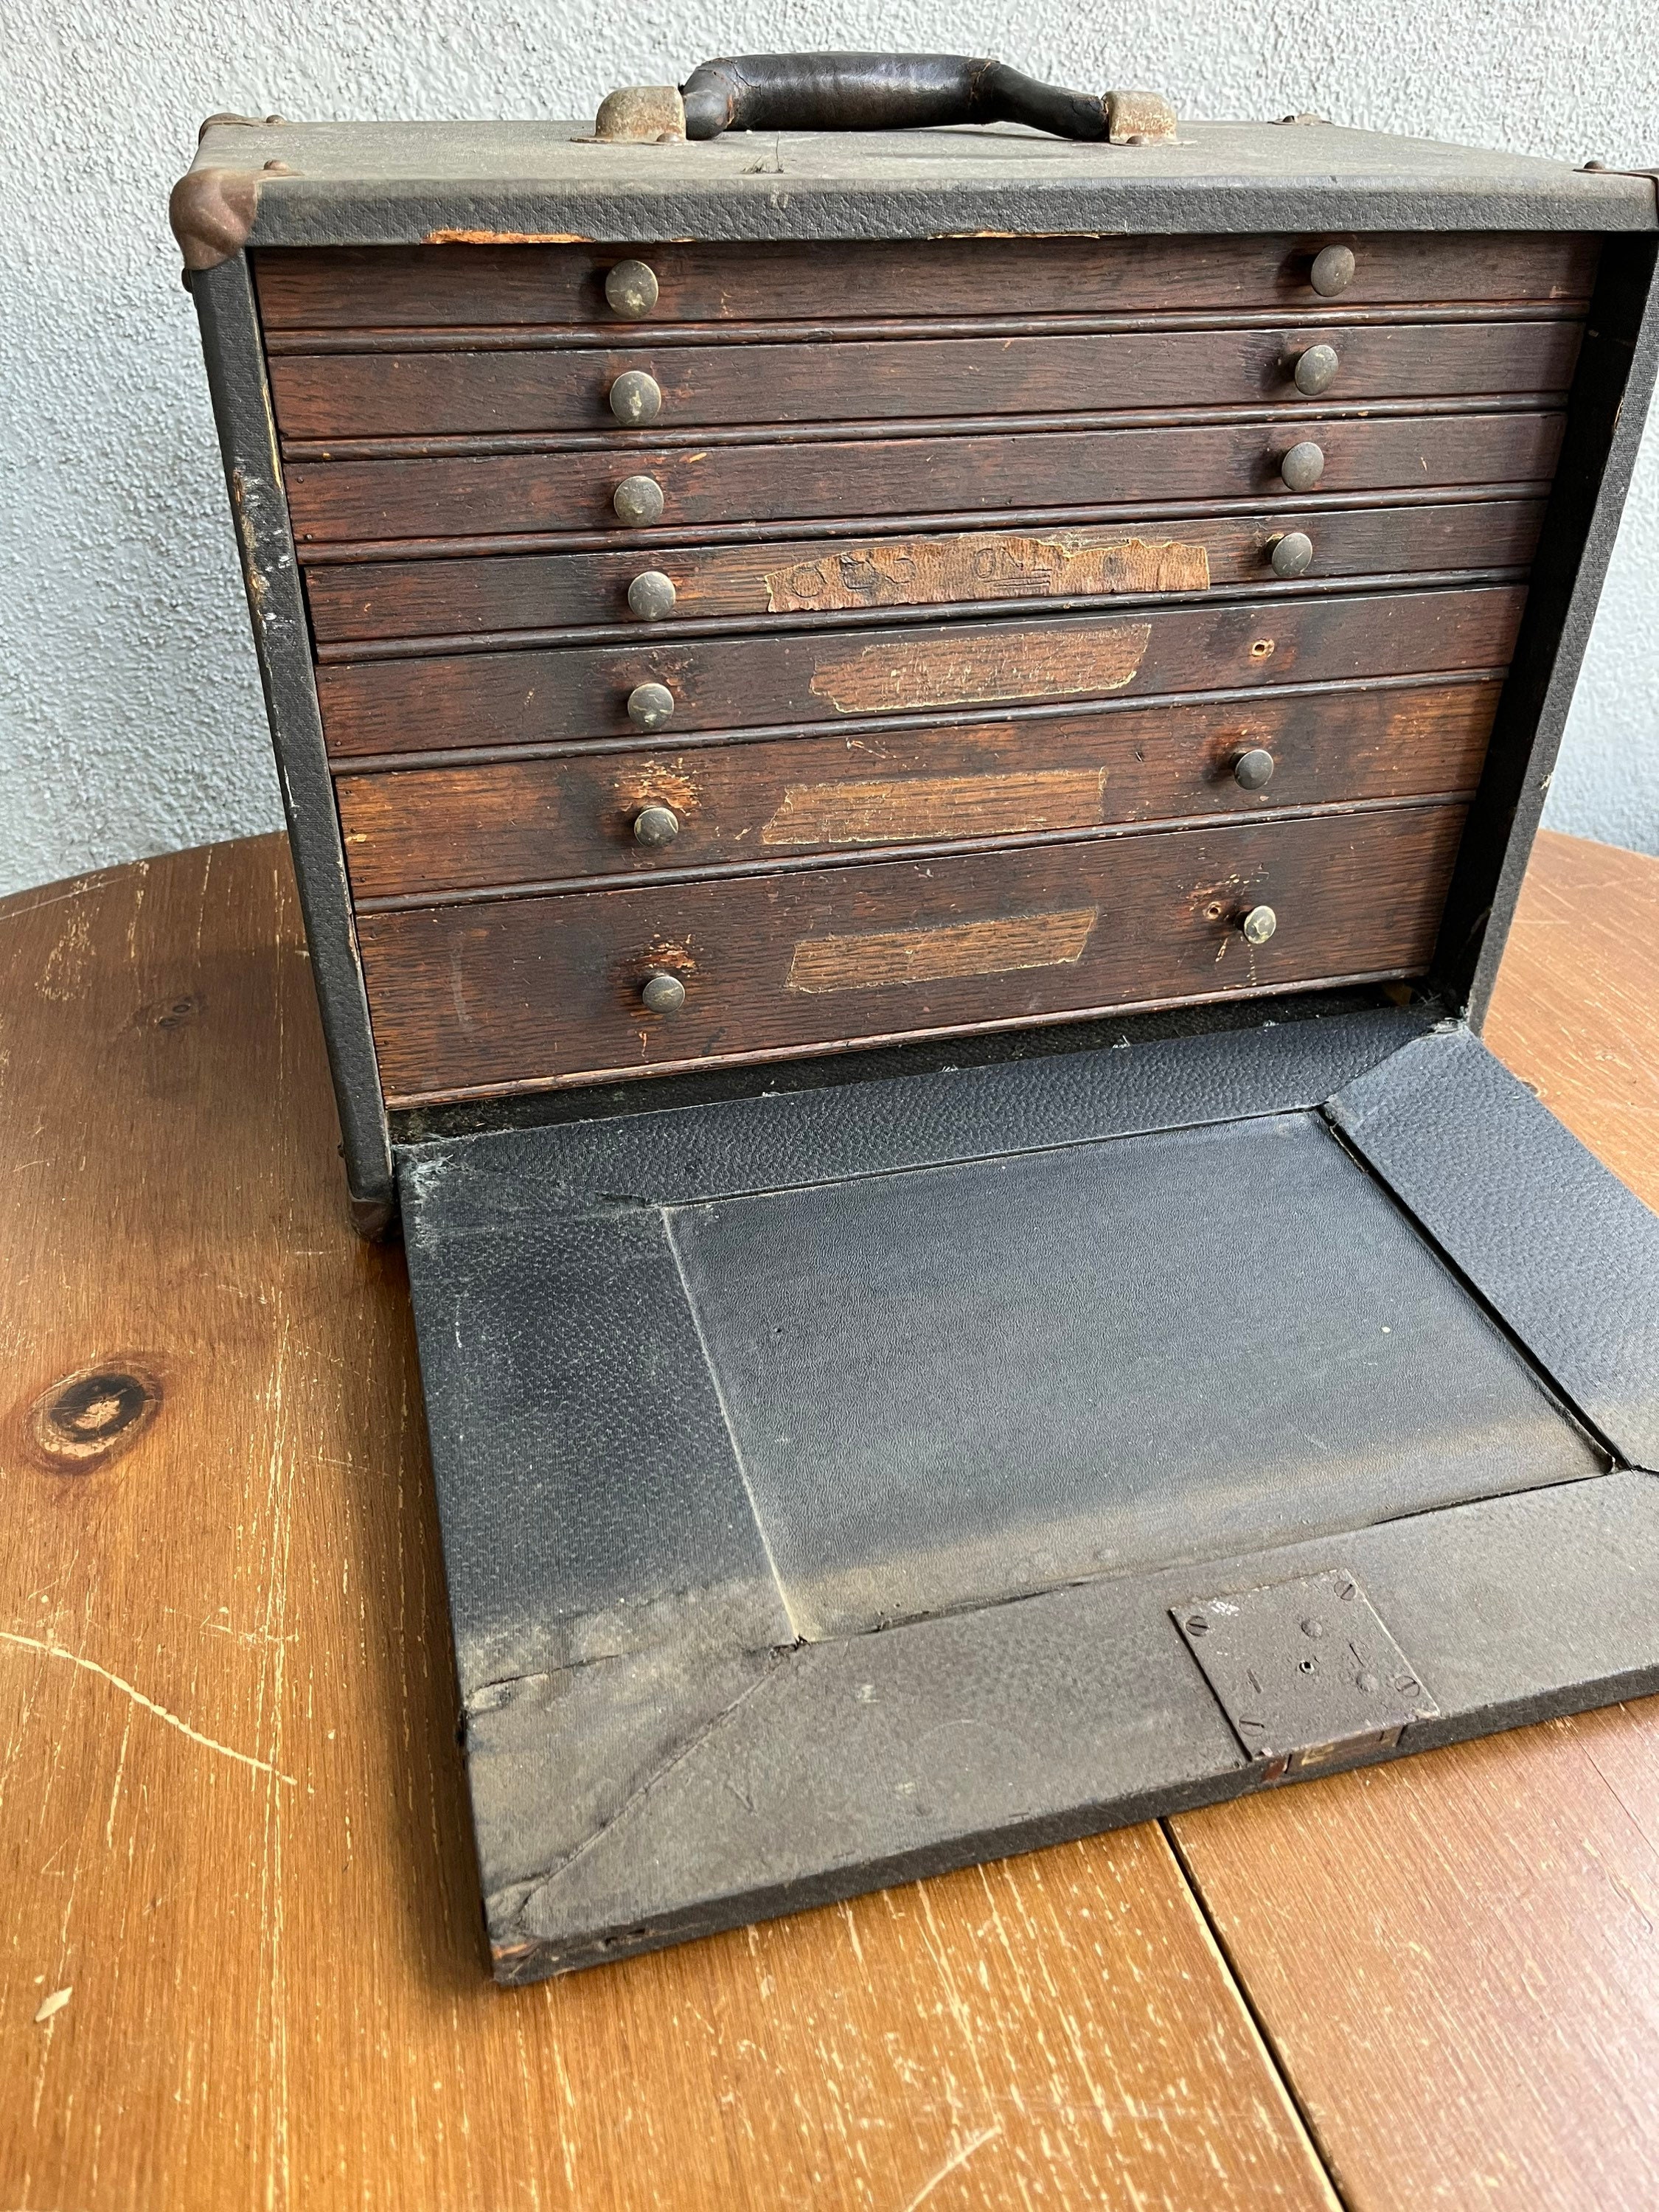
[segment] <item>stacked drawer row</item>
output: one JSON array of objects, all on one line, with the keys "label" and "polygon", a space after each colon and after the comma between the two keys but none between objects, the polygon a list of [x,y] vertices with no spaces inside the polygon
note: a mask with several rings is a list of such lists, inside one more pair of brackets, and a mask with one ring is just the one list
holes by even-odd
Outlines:
[{"label": "stacked drawer row", "polygon": [[382,1076],[393,1105],[1147,1005],[1417,973],[1425,966],[1522,608],[1594,270],[1594,244],[1575,237],[972,240],[837,247],[482,247],[265,254],[257,270],[270,373]]}]

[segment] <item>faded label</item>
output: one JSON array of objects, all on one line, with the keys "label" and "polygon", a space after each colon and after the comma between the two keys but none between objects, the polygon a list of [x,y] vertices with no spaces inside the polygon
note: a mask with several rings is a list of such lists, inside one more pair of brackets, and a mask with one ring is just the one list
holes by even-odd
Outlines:
[{"label": "faded label", "polygon": [[950,635],[918,640],[902,635],[887,638],[823,660],[812,676],[810,690],[842,714],[869,714],[1067,696],[1085,696],[1119,690],[1133,680],[1151,636],[1151,623],[1126,623],[1076,631],[1011,630],[977,635]]},{"label": "faded label", "polygon": [[762,843],[775,847],[874,844],[902,840],[945,840],[976,836],[1024,833],[1091,825],[1102,818],[1106,772],[1102,769],[887,779],[788,786],[780,805],[762,830]]},{"label": "faded label", "polygon": [[805,939],[796,945],[788,979],[789,988],[805,993],[826,994],[1010,972],[1076,963],[1084,952],[1097,916],[1097,906],[1086,908],[1010,917],[935,928]]},{"label": "faded label", "polygon": [[826,552],[822,557],[764,577],[769,612],[788,612],[849,609],[888,605],[945,604],[982,598],[1200,592],[1210,587],[1208,550],[1203,544],[1124,539],[1095,544],[1069,533],[1046,538],[1001,533],[977,533],[958,537],[875,544]]}]

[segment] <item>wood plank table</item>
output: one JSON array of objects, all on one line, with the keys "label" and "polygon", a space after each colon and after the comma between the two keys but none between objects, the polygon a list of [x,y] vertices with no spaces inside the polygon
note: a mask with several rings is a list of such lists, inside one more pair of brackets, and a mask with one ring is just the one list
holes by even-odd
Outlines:
[{"label": "wood plank table", "polygon": [[[9,987],[0,1012],[0,1279],[5,1363],[0,1420],[0,2212],[268,2208],[924,2207],[1644,2207],[1659,2202],[1659,1701],[1455,1748],[949,1877],[516,1993],[485,1980],[459,1755],[441,1577],[401,1254],[359,1245],[347,1228],[320,1040],[285,846],[267,837],[190,852],[21,895],[0,906]],[[1495,1047],[1632,1188],[1659,1206],[1659,862],[1546,836],[1529,878],[1491,1030]]]}]

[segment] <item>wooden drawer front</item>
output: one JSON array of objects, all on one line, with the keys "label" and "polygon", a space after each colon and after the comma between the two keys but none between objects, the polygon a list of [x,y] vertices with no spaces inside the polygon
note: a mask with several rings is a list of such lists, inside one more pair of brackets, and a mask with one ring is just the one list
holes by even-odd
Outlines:
[{"label": "wooden drawer front", "polygon": [[292,463],[285,471],[291,516],[301,544],[620,529],[611,501],[627,477],[648,474],[665,495],[661,524],[635,534],[642,545],[676,526],[878,514],[946,514],[1167,501],[1285,498],[1279,465],[1292,446],[1311,440],[1326,457],[1320,488],[1325,494],[1547,483],[1553,471],[1564,418],[1556,411],[1529,410],[1370,420],[1334,418],[1155,429],[1042,431],[710,447],[611,448],[465,458]]},{"label": "wooden drawer front", "polygon": [[478,653],[347,664],[319,668],[318,686],[329,749],[337,757],[639,737],[627,708],[635,686],[663,685],[674,700],[670,731],[837,725],[852,717],[959,714],[993,705],[1218,690],[1243,686],[1503,668],[1510,659],[1525,587],[1508,586],[1148,607],[1130,617],[1085,616],[704,638],[543,652]]},{"label": "wooden drawer front", "polygon": [[[390,1103],[660,1069],[704,1060],[822,1050],[896,1036],[1048,1018],[1094,1010],[1281,989],[1336,978],[1417,973],[1429,960],[1465,809],[1446,805],[1117,837],[917,862],[901,861],[362,915],[360,939],[383,1081]],[[651,1015],[639,997],[644,978],[659,969],[678,974],[686,996],[678,1013]],[[1255,949],[1242,936],[1242,916],[1261,902],[1278,914],[1278,933]]]},{"label": "wooden drawer front", "polygon": [[1297,506],[1252,516],[942,534],[787,540],[763,545],[653,546],[647,550],[313,565],[306,580],[314,635],[324,651],[362,642],[417,638],[469,638],[617,624],[657,632],[629,611],[628,586],[647,568],[667,574],[676,592],[673,623],[910,606],[1189,592],[1216,586],[1275,585],[1270,548],[1279,536],[1303,532],[1314,545],[1310,580],[1528,567],[1535,549],[1544,505],[1535,497],[1377,508]]},{"label": "wooden drawer front", "polygon": [[[870,731],[852,744],[834,736],[341,775],[336,789],[354,896],[358,902],[724,866],[771,867],[802,855],[1041,835],[1161,819],[1438,794],[1474,793],[1500,686],[1491,682],[1262,696],[1252,702],[1206,702],[925,729]],[[1256,748],[1272,753],[1274,768],[1266,787],[1247,792],[1234,779],[1235,762]],[[647,848],[633,827],[647,806],[667,809],[678,826],[669,841]]]},{"label": "wooden drawer front", "polygon": [[507,350],[336,353],[272,358],[270,375],[280,430],[290,441],[551,434],[617,429],[608,394],[627,373],[648,374],[662,394],[655,432],[697,428],[1284,404],[1306,410],[1293,377],[1299,356],[1316,343],[1334,349],[1339,363],[1326,403],[1565,392],[1577,353],[1580,325],[1559,320],[1293,329],[1168,330],[1066,337]]},{"label": "wooden drawer front", "polygon": [[[649,324],[1090,315],[1316,308],[1324,304],[1310,283],[1313,260],[1328,237],[1256,237],[870,242],[842,246],[791,244],[504,246],[434,244],[419,247],[268,251],[255,256],[259,304],[266,331],[516,325],[629,327],[606,301],[605,275],[620,259],[643,258],[656,274],[659,293]],[[1443,302],[1552,303],[1587,301],[1594,277],[1596,241],[1579,234],[1373,234],[1352,237],[1356,267],[1340,307]]]}]

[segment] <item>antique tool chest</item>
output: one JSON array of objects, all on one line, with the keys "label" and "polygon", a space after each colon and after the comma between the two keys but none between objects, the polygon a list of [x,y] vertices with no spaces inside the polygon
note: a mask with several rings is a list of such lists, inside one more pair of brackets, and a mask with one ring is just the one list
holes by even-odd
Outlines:
[{"label": "antique tool chest", "polygon": [[201,324],[361,1227],[405,1237],[441,1515],[485,1908],[497,1974],[523,1980],[964,1862],[1659,1686],[1659,1226],[1486,1051],[1479,1031],[1615,529],[1659,347],[1653,180],[1368,135],[1301,118],[1085,144],[1012,126],[611,141],[585,125],[337,126],[215,119],[173,210]]}]

